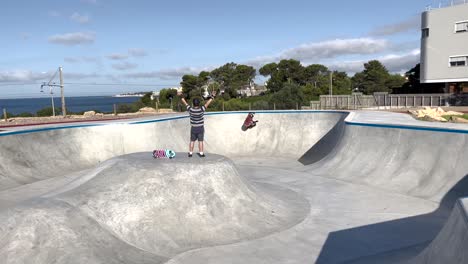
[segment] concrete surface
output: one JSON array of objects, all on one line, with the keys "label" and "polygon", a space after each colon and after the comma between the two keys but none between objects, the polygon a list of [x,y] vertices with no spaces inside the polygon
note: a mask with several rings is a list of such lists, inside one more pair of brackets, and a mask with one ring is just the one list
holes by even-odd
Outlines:
[{"label": "concrete surface", "polygon": [[[157,120],[143,120],[66,128],[50,127],[7,131],[0,135],[0,249],[0,258],[6,263],[350,263],[467,263],[466,242],[467,233],[466,200],[458,198],[468,196],[468,125],[450,124],[449,128],[414,120],[406,115],[378,112],[300,111],[265,111],[255,115],[259,122],[255,128],[244,132],[239,129],[247,113],[215,113],[206,116],[206,158],[185,156],[189,133],[189,122],[186,116],[174,116]],[[178,151],[177,158],[156,160],[151,157],[151,149],[170,148]]]}]

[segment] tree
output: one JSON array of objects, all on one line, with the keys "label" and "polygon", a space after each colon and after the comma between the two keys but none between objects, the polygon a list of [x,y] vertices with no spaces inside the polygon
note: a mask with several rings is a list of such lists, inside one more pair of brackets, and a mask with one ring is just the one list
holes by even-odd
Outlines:
[{"label": "tree", "polygon": [[391,89],[392,93],[395,90],[399,90],[406,82],[406,78],[403,76],[399,74],[391,74],[389,76],[386,84],[389,89]]},{"label": "tree", "polygon": [[305,67],[304,72],[304,77],[306,82],[309,83],[314,84],[314,87],[316,87],[322,76],[329,74],[329,70],[326,66],[319,64],[312,64]]},{"label": "tree", "polygon": [[445,84],[443,83],[420,83],[420,64],[418,63],[417,65],[405,73],[405,75],[407,82],[403,84],[402,89],[398,92],[403,93],[443,93]]},{"label": "tree", "polygon": [[391,92],[388,86],[388,82],[390,75],[388,71],[382,63],[376,60],[372,60],[364,64],[364,69],[361,73],[357,73],[353,78],[353,84],[359,86],[360,91],[366,94],[372,94],[375,92]]},{"label": "tree", "polygon": [[346,72],[344,72],[334,71],[332,76],[333,76],[332,82],[333,90],[333,94],[339,95],[343,95],[350,94],[352,91],[351,83],[352,83]]},{"label": "tree", "polygon": [[208,84],[210,77],[210,72],[204,71],[203,71],[199,73],[198,78],[198,85],[199,87],[203,87],[203,86]]},{"label": "tree", "polygon": [[146,93],[142,98],[141,96],[140,100],[145,106],[150,107],[154,104],[153,103],[151,99],[152,93],[150,92],[148,93]]},{"label": "tree", "polygon": [[271,101],[276,104],[276,108],[279,109],[295,109],[297,104],[300,107],[304,99],[304,96],[301,88],[302,87],[295,83],[284,83],[283,88],[271,96]]},{"label": "tree", "polygon": [[277,71],[278,65],[275,63],[268,63],[270,64],[266,64],[259,69],[259,72],[262,76],[267,77],[271,76],[273,72]]},{"label": "tree", "polygon": [[189,98],[193,96],[194,95],[199,94],[198,92],[200,88],[199,85],[199,80],[197,76],[191,75],[185,75],[182,77],[182,81],[181,84],[183,93],[186,94]]},{"label": "tree", "polygon": [[213,70],[210,74],[211,78],[217,83],[219,84],[220,89],[224,90],[226,94],[230,97],[237,97],[237,91],[241,88],[248,85],[252,82],[256,75],[256,71],[253,67],[245,65],[239,65],[235,63],[231,62],[224,65],[218,68]]},{"label": "tree", "polygon": [[301,85],[306,83],[305,78],[304,72],[304,68],[299,61],[292,59],[287,60],[281,60],[278,64],[274,63],[270,63],[265,65],[259,70],[260,74],[266,77],[269,76],[270,78],[267,82],[268,89],[272,92],[276,92],[280,91],[283,87],[285,83],[293,83]]}]

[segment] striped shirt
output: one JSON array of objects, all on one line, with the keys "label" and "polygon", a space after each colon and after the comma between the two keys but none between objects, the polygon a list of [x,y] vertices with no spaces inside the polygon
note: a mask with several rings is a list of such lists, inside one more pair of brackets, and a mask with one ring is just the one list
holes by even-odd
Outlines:
[{"label": "striped shirt", "polygon": [[204,118],[205,106],[202,106],[198,108],[194,108],[189,105],[187,105],[187,111],[189,112],[190,118],[190,122],[192,127],[203,127],[204,123]]}]

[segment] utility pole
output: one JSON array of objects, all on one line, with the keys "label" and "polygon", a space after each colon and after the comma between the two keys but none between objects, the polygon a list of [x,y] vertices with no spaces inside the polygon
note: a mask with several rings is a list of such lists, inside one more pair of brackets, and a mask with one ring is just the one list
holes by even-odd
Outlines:
[{"label": "utility pole", "polygon": [[61,96],[62,110],[62,114],[64,118],[66,115],[66,107],[64,93],[63,75],[62,67],[60,65],[59,70],[60,84],[61,92]]},{"label": "utility pole", "polygon": [[332,96],[333,95],[332,88],[333,73],[334,72],[330,71],[330,84],[329,91],[330,109],[332,106],[332,101],[333,103]]}]

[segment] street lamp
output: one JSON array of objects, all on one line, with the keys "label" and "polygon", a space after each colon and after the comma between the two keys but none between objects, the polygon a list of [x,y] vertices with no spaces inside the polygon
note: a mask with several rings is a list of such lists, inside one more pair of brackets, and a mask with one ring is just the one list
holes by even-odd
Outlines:
[{"label": "street lamp", "polygon": [[53,117],[55,117],[55,109],[54,102],[53,87],[52,85],[48,85],[44,82],[41,86],[41,90],[40,92],[44,93],[43,88],[45,86],[49,86],[49,92],[51,96],[51,101],[53,113]]}]

